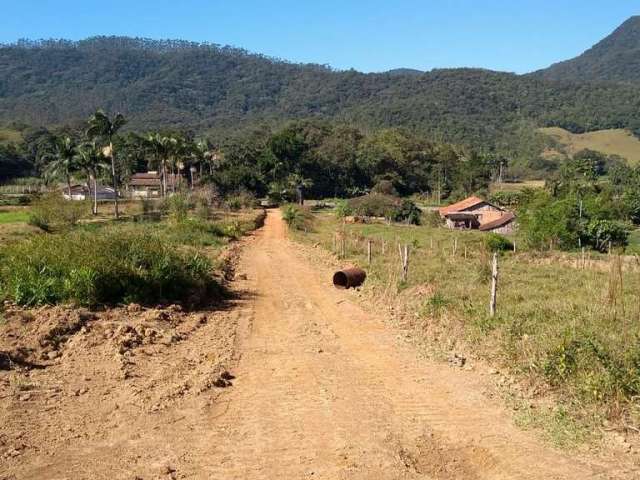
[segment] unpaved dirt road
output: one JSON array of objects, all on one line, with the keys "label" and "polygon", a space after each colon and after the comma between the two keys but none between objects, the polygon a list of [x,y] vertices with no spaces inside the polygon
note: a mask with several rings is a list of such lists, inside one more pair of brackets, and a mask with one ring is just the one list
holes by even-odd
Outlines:
[{"label": "unpaved dirt road", "polygon": [[[186,386],[179,395],[154,395],[162,408],[114,407],[110,400],[92,402],[91,409],[104,417],[91,432],[57,444],[45,452],[28,453],[5,462],[5,479],[149,479],[154,478],[239,479],[551,479],[636,478],[632,472],[552,450],[530,434],[520,431],[498,401],[489,400],[482,392],[484,378],[475,373],[424,360],[378,317],[366,313],[353,301],[352,292],[334,290],[329,284],[330,270],[319,271],[309,263],[301,249],[288,241],[279,212],[271,211],[264,226],[244,247],[235,284],[239,299],[233,311],[221,313],[219,319],[233,319],[238,332],[226,344],[210,343],[210,335],[222,336],[213,319],[182,342],[157,356],[164,369],[149,375],[153,381],[144,380],[144,361],[138,352],[131,363],[141,365],[131,382],[153,393],[165,374],[175,385],[182,385],[181,376],[205,371],[202,361],[207,351],[233,344],[235,353],[226,362],[235,377],[232,387],[212,391]],[[36,421],[47,422],[45,415]]]}]

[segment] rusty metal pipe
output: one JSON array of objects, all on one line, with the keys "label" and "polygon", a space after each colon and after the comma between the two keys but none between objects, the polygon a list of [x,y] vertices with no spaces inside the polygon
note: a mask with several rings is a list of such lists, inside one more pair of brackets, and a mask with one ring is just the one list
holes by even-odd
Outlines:
[{"label": "rusty metal pipe", "polygon": [[336,288],[344,289],[353,288],[360,286],[366,280],[366,275],[365,271],[359,268],[349,268],[336,272],[333,276],[333,283]]}]

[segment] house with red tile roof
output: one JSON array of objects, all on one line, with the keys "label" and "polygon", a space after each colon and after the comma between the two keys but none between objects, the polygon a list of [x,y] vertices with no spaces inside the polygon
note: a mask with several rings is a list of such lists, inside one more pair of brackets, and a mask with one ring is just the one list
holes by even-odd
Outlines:
[{"label": "house with red tile roof", "polygon": [[479,197],[472,196],[450,205],[440,208],[439,212],[441,216],[445,220],[447,227],[455,229],[477,229],[483,231],[493,231],[499,233],[511,233],[515,225],[515,216],[514,214]]}]

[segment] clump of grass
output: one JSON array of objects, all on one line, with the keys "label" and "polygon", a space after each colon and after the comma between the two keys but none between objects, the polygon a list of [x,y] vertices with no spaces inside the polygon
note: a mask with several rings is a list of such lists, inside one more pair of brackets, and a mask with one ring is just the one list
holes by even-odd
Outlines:
[{"label": "clump of grass", "polygon": [[69,229],[76,225],[81,218],[89,213],[89,208],[87,203],[83,202],[65,200],[59,193],[55,193],[44,196],[33,202],[30,211],[29,224],[37,227],[46,232],[60,231]]},{"label": "clump of grass", "polygon": [[486,246],[489,251],[494,252],[513,251],[513,243],[507,238],[501,235],[494,233],[488,233],[485,238],[485,242]]},{"label": "clump of grass", "polygon": [[211,276],[212,268],[211,262],[202,254],[191,252],[178,252],[174,244],[165,242],[160,236],[138,232],[108,231],[81,231],[52,236],[41,236],[3,248],[0,252],[0,265],[1,295],[17,304],[28,306],[47,304],[70,303],[82,305],[112,304],[133,302],[147,304],[163,301],[188,301],[202,300],[215,285]]},{"label": "clump of grass", "polygon": [[166,201],[169,215],[173,222],[180,224],[184,222],[188,218],[189,210],[193,206],[188,194],[180,192],[169,196]]},{"label": "clump of grass", "polygon": [[249,209],[255,207],[257,202],[254,194],[247,191],[243,190],[228,196],[225,200],[224,205],[230,210],[236,211],[244,208]]},{"label": "clump of grass", "polygon": [[311,228],[313,220],[313,216],[310,211],[302,206],[294,204],[288,204],[282,207],[283,219],[291,229],[302,231],[309,231]]}]

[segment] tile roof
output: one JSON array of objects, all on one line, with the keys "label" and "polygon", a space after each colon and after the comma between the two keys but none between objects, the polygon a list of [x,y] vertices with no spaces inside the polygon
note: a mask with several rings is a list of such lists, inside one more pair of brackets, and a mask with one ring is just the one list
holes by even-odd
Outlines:
[{"label": "tile roof", "polygon": [[490,222],[485,223],[480,226],[479,230],[483,231],[487,231],[495,229],[503,226],[509,223],[515,219],[515,214],[511,212],[506,212],[500,217]]},{"label": "tile roof", "polygon": [[439,208],[440,215],[444,216],[449,213],[462,211],[470,208],[481,203],[486,203],[484,200],[476,196],[472,196],[451,205]]}]

